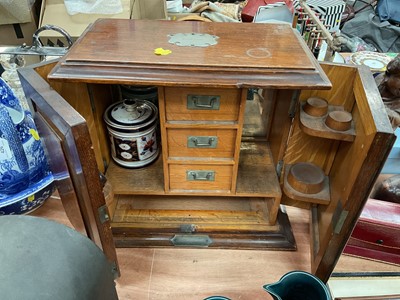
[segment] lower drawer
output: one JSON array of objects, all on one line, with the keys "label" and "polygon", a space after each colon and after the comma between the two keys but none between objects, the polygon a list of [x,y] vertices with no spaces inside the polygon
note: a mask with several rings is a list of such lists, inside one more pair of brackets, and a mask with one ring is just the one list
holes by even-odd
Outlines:
[{"label": "lower drawer", "polygon": [[173,190],[200,191],[222,191],[227,192],[231,190],[233,174],[233,165],[228,165],[224,166],[218,165],[192,165],[170,164],[169,169],[170,189]]}]

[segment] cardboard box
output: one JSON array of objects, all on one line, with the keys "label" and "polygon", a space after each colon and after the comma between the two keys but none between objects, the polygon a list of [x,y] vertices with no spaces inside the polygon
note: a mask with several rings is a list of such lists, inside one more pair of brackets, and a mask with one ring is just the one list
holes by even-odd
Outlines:
[{"label": "cardboard box", "polygon": [[33,33],[37,30],[38,18],[37,7],[39,3],[34,1],[20,0],[11,0],[10,5],[2,2],[0,4],[0,45],[12,45],[19,46],[25,43],[28,45],[32,45]]},{"label": "cardboard box", "polygon": [[131,19],[167,19],[167,11],[166,4],[165,0],[133,0]]},{"label": "cardboard box", "polygon": [[[88,26],[90,24],[100,18],[109,18],[130,19],[131,13],[131,0],[121,0],[123,8],[123,12],[118,14],[77,14],[72,16],[68,14],[63,0],[42,0],[42,4],[40,13],[39,26],[40,27],[46,24],[56,25],[68,32],[74,41],[81,35]],[[47,30],[40,33],[40,39],[44,45],[53,46],[59,46],[64,47],[68,45],[64,36],[56,31],[51,30]]]},{"label": "cardboard box", "polygon": [[24,23],[28,23],[32,21],[31,14],[31,9],[35,1],[19,0],[9,0],[7,1],[0,1],[0,25]]},{"label": "cardboard box", "polygon": [[33,35],[37,28],[35,22],[31,22],[27,23],[15,24],[0,25],[0,45],[5,46],[20,46],[24,43],[29,46],[32,45]]}]

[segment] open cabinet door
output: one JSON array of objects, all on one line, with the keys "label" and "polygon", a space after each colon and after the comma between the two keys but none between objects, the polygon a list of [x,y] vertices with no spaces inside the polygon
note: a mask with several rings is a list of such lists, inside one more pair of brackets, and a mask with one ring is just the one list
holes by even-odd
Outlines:
[{"label": "open cabinet door", "polygon": [[[74,227],[79,231],[85,233],[96,245],[102,249],[112,266],[114,275],[119,276],[119,271],[114,243],[107,208],[94,152],[87,124],[84,118],[79,114],[32,68],[24,68],[19,70],[20,79],[27,99],[31,102],[34,115],[40,135],[44,142],[52,171],[55,175],[57,187],[66,212]],[[43,65],[47,69],[50,65]],[[40,69],[40,65],[36,68]]]},{"label": "open cabinet door", "polygon": [[[395,137],[384,106],[370,70],[362,67],[330,64],[322,64],[323,69],[331,81],[333,86],[331,90],[325,91],[310,90],[301,92],[297,115],[294,119],[284,158],[285,172],[293,165],[300,162],[310,162],[316,165],[323,171],[327,183],[321,195],[317,194],[310,195],[298,194],[286,188],[287,183],[285,175],[282,181],[284,195],[282,202],[286,204],[309,208],[311,212],[310,229],[312,273],[326,282],[333,270],[347,242],[377,178],[395,141]],[[343,131],[333,130],[326,125],[326,116],[313,117],[305,113],[306,100],[311,97],[317,97],[325,99],[328,104],[328,110],[343,111],[350,113],[352,117],[350,129]]]}]

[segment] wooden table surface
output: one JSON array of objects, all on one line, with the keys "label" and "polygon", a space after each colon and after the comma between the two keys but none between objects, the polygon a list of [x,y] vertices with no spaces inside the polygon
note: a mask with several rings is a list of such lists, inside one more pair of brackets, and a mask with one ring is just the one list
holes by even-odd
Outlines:
[{"label": "wooden table surface", "polygon": [[[309,222],[307,210],[287,206],[287,210],[298,247],[298,251],[266,251],[244,250],[156,248],[116,248],[122,276],[117,281],[117,292],[121,300],[139,299],[144,300],[200,300],[212,295],[223,295],[234,300],[268,300],[273,298],[262,289],[263,284],[275,282],[285,273],[294,270],[310,271]],[[334,272],[399,272],[400,268],[396,266],[354,257],[342,255],[339,260]],[[43,206],[30,215],[48,218],[71,227],[57,194],[52,197],[48,199]]]}]

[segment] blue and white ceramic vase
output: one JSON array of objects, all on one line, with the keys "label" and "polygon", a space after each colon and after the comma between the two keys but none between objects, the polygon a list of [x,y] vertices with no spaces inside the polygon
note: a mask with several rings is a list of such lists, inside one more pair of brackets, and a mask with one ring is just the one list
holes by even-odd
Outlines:
[{"label": "blue and white ceramic vase", "polygon": [[20,102],[6,82],[0,77],[0,210],[2,206],[1,203],[9,200],[17,194],[30,189],[32,190],[41,181],[51,175],[44,151],[31,112],[22,108]]}]

